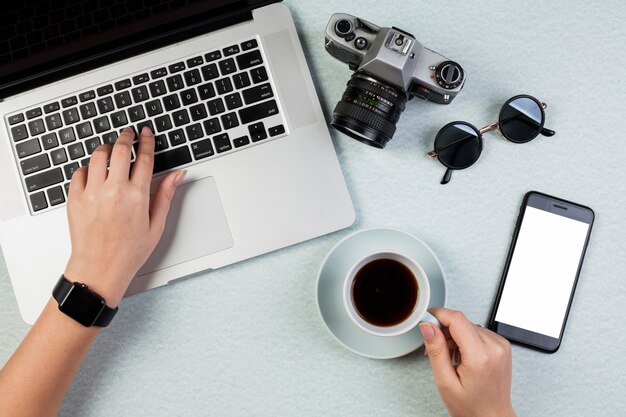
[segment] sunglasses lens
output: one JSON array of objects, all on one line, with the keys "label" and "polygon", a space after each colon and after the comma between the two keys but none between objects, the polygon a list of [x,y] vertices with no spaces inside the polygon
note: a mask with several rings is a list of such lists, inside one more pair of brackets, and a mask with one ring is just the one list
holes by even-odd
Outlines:
[{"label": "sunglasses lens", "polygon": [[441,129],[437,135],[434,146],[439,160],[448,167],[454,169],[463,169],[472,165],[478,158],[482,150],[482,144],[479,132],[472,126],[468,124],[460,122],[454,122]]},{"label": "sunglasses lens", "polygon": [[544,118],[542,110],[539,103],[535,100],[527,97],[520,97],[512,100],[505,104],[500,113],[500,117],[499,124],[502,134],[509,140],[516,143],[525,143],[535,138],[540,132],[543,126]]}]

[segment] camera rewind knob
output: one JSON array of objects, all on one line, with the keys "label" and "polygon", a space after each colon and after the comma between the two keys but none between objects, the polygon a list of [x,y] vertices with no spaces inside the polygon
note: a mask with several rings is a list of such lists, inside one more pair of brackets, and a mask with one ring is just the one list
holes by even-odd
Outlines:
[{"label": "camera rewind knob", "polygon": [[435,78],[437,82],[442,88],[450,90],[456,88],[462,84],[464,77],[464,73],[462,67],[457,63],[453,61],[445,61],[438,65],[435,70]]}]

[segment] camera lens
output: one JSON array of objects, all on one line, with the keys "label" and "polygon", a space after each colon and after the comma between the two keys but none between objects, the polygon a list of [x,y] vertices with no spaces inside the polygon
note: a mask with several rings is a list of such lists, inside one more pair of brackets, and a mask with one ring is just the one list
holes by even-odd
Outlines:
[{"label": "camera lens", "polygon": [[345,37],[346,36],[352,32],[353,27],[352,23],[348,20],[344,19],[340,19],[336,24],[335,29],[336,34],[341,37]]},{"label": "camera lens", "polygon": [[348,83],[342,98],[334,109],[331,124],[335,128],[353,138],[371,146],[383,149],[387,143],[394,135],[397,122],[406,105],[407,97],[394,88],[359,73],[354,73]]}]

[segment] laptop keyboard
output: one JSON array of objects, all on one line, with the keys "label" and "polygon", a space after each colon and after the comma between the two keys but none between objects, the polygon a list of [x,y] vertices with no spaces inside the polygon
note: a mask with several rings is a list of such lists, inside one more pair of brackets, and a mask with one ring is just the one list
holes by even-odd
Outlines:
[{"label": "laptop keyboard", "polygon": [[[6,117],[10,132],[18,165],[33,215],[66,203],[71,176],[79,167],[88,165],[90,156],[101,143],[114,144],[120,131],[130,125],[137,132],[147,125],[155,132],[154,174],[214,158],[282,136],[286,133],[283,120],[261,49],[255,38],[183,60],[169,63],[163,66],[132,74],[125,78],[84,91],[80,91]],[[135,140],[132,158],[133,162],[138,144]]]}]

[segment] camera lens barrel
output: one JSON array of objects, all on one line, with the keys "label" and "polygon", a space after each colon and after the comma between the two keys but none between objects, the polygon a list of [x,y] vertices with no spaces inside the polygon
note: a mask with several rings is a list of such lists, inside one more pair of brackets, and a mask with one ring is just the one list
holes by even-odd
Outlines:
[{"label": "camera lens barrel", "polygon": [[392,138],[396,129],[396,124],[406,105],[407,97],[396,89],[374,79],[359,73],[354,73],[348,83],[342,98],[334,109],[331,124],[335,128],[353,138],[374,147],[383,148]]}]

